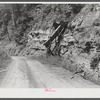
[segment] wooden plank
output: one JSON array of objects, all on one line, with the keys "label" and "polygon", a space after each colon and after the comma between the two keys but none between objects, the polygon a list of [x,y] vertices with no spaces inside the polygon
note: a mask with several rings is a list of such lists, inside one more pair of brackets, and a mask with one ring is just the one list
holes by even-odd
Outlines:
[{"label": "wooden plank", "polygon": [[58,26],[58,27],[54,32],[50,39],[44,44],[47,48],[48,46],[56,37],[60,35],[60,33],[63,33],[61,32],[63,28],[66,28],[68,23],[62,22],[60,26]]}]

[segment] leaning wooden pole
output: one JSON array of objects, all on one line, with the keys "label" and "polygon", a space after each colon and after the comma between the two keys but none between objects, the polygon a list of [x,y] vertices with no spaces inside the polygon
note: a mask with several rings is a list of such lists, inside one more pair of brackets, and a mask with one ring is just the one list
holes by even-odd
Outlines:
[{"label": "leaning wooden pole", "polygon": [[58,36],[59,36],[60,33],[64,26],[65,28],[65,25],[68,25],[64,22],[62,22],[61,25],[59,25],[57,29],[56,29],[51,37],[45,44],[44,44],[47,48],[49,44]]},{"label": "leaning wooden pole", "polygon": [[[51,51],[49,53],[51,52],[52,55],[56,55],[55,54],[53,51],[55,51],[59,56],[61,54],[59,52],[61,51],[59,51],[61,39],[63,39],[60,37],[62,37],[67,27],[68,23],[69,22],[61,22],[61,23],[58,27],[54,32],[50,39],[44,44],[48,51]],[[58,40],[56,44],[55,42],[55,47],[54,48],[52,52],[51,50],[51,43],[52,43],[54,39],[56,39],[57,36],[58,38]],[[49,49],[50,50],[48,50],[48,49]],[[54,50],[54,49],[55,49],[56,50]]]}]

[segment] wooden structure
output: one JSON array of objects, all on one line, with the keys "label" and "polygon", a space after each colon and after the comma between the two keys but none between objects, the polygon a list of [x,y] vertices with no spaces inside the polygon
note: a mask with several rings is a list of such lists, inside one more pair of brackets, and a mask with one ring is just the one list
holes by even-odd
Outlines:
[{"label": "wooden structure", "polygon": [[[68,24],[68,22],[61,22],[57,29],[55,30],[53,34],[48,41],[44,44],[47,49],[47,54],[52,55],[59,55],[60,57],[60,44],[63,38],[64,33],[67,28]],[[55,48],[51,49],[52,45],[52,44],[56,46],[52,46]],[[54,41],[55,39],[55,43]]]}]

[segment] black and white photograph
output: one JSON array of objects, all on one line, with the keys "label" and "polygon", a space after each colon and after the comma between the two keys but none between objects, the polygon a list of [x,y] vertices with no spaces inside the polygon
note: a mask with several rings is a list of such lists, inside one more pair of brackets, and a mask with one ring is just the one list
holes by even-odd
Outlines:
[{"label": "black and white photograph", "polygon": [[64,89],[71,88],[100,88],[100,4],[92,3],[88,4],[84,3],[50,3],[41,3],[14,3],[8,4],[4,3],[0,3],[0,88],[32,88],[30,89],[39,88],[45,88],[45,91],[55,92],[56,91],[49,88],[66,88]]}]

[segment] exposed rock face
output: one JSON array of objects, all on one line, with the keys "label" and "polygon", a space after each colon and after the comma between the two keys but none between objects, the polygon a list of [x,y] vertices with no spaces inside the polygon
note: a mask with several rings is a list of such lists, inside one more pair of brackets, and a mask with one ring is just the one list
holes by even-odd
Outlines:
[{"label": "exposed rock face", "polygon": [[[76,27],[72,30],[74,30],[74,33],[76,37],[77,38],[81,40],[82,38],[86,40],[84,41],[88,40],[95,39],[96,42],[98,37],[99,38],[97,35],[99,35],[99,30],[100,30],[99,26],[100,20],[99,22],[100,14],[100,5],[86,5],[81,11],[74,19],[71,23],[71,27],[72,26]],[[90,9],[95,9],[93,10]]]},{"label": "exposed rock face", "polygon": [[[77,68],[75,67],[81,68],[82,65],[84,65],[84,68],[82,69],[85,73],[85,77],[84,75],[83,77],[92,81],[98,84],[100,84],[99,79],[98,73],[100,72],[100,60],[99,62],[100,56],[100,5],[96,4],[91,4],[89,5],[85,5],[85,6],[73,19],[69,25],[69,28],[72,30],[65,33],[64,38],[62,42],[63,45],[67,45],[68,46],[64,48],[69,50],[63,55],[65,59],[66,59],[64,63],[66,63],[64,67],[69,70],[73,71],[73,70],[77,72],[78,71]],[[68,41],[70,41],[74,43],[75,44],[68,45]],[[67,61],[69,60],[70,57],[70,67],[67,66],[69,66]],[[76,67],[75,66],[73,68],[73,63],[71,63],[71,61],[74,62],[74,65],[76,64]],[[78,43],[75,43],[76,40],[78,40]],[[73,37],[74,34],[74,39]],[[63,53],[63,48],[62,51]]]}]

